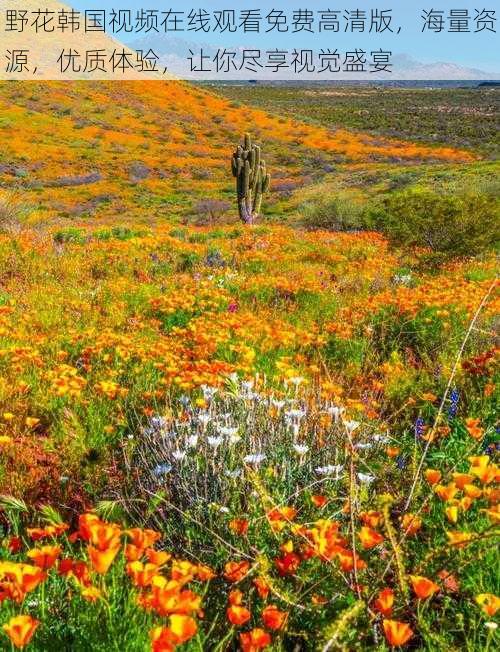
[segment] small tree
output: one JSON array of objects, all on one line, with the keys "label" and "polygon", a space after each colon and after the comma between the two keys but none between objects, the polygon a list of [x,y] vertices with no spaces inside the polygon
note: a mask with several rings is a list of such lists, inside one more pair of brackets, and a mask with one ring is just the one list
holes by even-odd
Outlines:
[{"label": "small tree", "polygon": [[239,145],[233,155],[232,160],[232,172],[236,180],[236,187],[238,207],[240,219],[247,224],[254,224],[259,215],[261,207],[263,193],[269,190],[270,182],[270,176],[267,172],[265,162],[261,158],[261,152],[260,147],[252,143],[250,134],[246,133],[244,137],[244,146]]}]

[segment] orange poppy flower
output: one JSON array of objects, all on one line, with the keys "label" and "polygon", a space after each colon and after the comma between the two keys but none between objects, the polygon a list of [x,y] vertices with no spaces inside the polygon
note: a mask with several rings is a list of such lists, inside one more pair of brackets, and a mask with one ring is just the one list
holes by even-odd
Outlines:
[{"label": "orange poppy flower", "polygon": [[413,636],[413,632],[408,624],[393,620],[387,619],[383,619],[383,627],[386,638],[391,647],[396,647],[405,645]]},{"label": "orange poppy flower", "polygon": [[319,495],[312,495],[311,497],[311,501],[316,507],[321,508],[325,506],[328,502],[328,498],[325,496],[321,495],[317,494]]},{"label": "orange poppy flower", "polygon": [[17,536],[12,536],[8,541],[8,547],[9,551],[13,554],[17,554],[21,550],[23,545],[22,542],[21,538]]},{"label": "orange poppy flower", "polygon": [[476,476],[484,486],[485,485],[490,483],[499,480],[499,474],[497,466],[489,463],[490,459],[488,456],[479,456],[481,457],[469,458],[469,460],[478,460],[478,462],[471,465],[470,469],[470,473]]},{"label": "orange poppy flower", "polygon": [[300,558],[295,552],[284,553],[281,557],[275,559],[274,562],[278,570],[279,574],[283,577],[287,575],[293,575],[297,570],[300,564]]},{"label": "orange poppy flower", "polygon": [[465,485],[474,482],[474,476],[470,474],[462,473],[452,473],[453,480],[456,485],[460,490],[464,490]]},{"label": "orange poppy flower", "polygon": [[96,602],[100,598],[102,594],[99,588],[92,586],[88,586],[81,589],[81,594],[84,599],[89,602]]},{"label": "orange poppy flower", "polygon": [[500,487],[498,488],[487,487],[483,489],[483,494],[486,499],[490,505],[494,506],[500,502]]},{"label": "orange poppy flower", "polygon": [[19,615],[11,618],[7,623],[3,625],[3,629],[7,634],[13,645],[19,648],[25,647],[31,640],[35,631],[39,625],[39,621],[28,615]]},{"label": "orange poppy flower", "polygon": [[282,629],[288,617],[288,613],[280,610],[274,605],[269,605],[263,610],[262,615],[262,619],[264,624],[266,628],[273,630],[277,630]]},{"label": "orange poppy flower", "polygon": [[476,603],[480,606],[483,612],[489,617],[494,617],[497,612],[500,608],[500,598],[499,598],[493,594],[486,593],[475,596]]},{"label": "orange poppy flower", "polygon": [[284,520],[285,521],[293,521],[297,513],[296,509],[290,506],[286,506],[278,508],[274,508],[267,513],[267,517],[271,522],[276,521]]},{"label": "orange poppy flower", "polygon": [[440,590],[440,586],[435,583],[427,578],[420,576],[410,575],[410,579],[414,593],[420,599],[426,599],[431,597]]},{"label": "orange poppy flower", "polygon": [[171,628],[158,626],[150,631],[151,646],[152,652],[173,652],[175,648],[175,638],[170,629]]},{"label": "orange poppy flower", "polygon": [[494,505],[491,509],[481,509],[482,513],[486,514],[492,523],[497,525],[500,524],[500,506],[498,503],[495,507]]},{"label": "orange poppy flower", "polygon": [[86,586],[90,585],[90,574],[89,569],[86,563],[80,560],[64,559],[59,561],[58,572],[61,575],[73,577],[81,584]]},{"label": "orange poppy flower", "polygon": [[434,491],[438,497],[442,500],[446,502],[451,500],[455,497],[458,492],[458,487],[453,483],[449,483],[451,484],[445,485],[439,484],[434,487]]},{"label": "orange poppy flower", "polygon": [[79,525],[77,533],[76,532],[77,536],[86,541],[90,541],[90,525],[95,524],[101,523],[100,519],[96,514],[90,513],[86,513],[81,515],[80,514],[78,521]]},{"label": "orange poppy flower", "polygon": [[124,547],[124,554],[125,558],[128,562],[139,561],[143,555],[143,550],[132,544],[126,544]]},{"label": "orange poppy flower", "polygon": [[293,540],[289,540],[280,545],[280,550],[285,553],[289,553],[293,552],[294,548]]},{"label": "orange poppy flower", "polygon": [[401,519],[401,526],[403,530],[407,536],[412,536],[420,530],[422,526],[422,519],[418,516],[411,513],[406,513]]},{"label": "orange poppy flower", "polygon": [[160,567],[167,563],[171,558],[171,554],[164,551],[158,551],[152,548],[146,548],[145,553],[146,557],[150,563],[154,564]]},{"label": "orange poppy flower", "polygon": [[384,616],[387,617],[391,615],[394,602],[394,593],[392,589],[387,587],[381,590],[378,595],[374,602],[374,606],[376,610]]},{"label": "orange poppy flower", "polygon": [[59,523],[61,524],[49,525],[44,528],[27,528],[26,532],[30,538],[34,541],[41,540],[45,538],[55,537],[59,536],[68,529],[68,525],[64,523]]},{"label": "orange poppy flower", "polygon": [[120,539],[121,531],[118,525],[110,523],[92,521],[88,526],[89,537],[91,544],[100,550],[103,551],[120,545]]},{"label": "orange poppy flower", "polygon": [[465,532],[453,531],[448,531],[446,532],[450,545],[454,546],[458,548],[463,548],[468,543],[474,540],[474,536],[470,534]]},{"label": "orange poppy flower", "polygon": [[230,605],[241,605],[243,598],[243,592],[237,589],[235,589],[229,592],[228,601]]},{"label": "orange poppy flower", "polygon": [[366,525],[372,528],[378,527],[382,521],[382,513],[377,511],[368,511],[364,512],[360,512],[359,516],[362,522]]},{"label": "orange poppy flower", "polygon": [[246,623],[250,619],[251,615],[249,610],[243,606],[239,605],[232,605],[228,607],[226,612],[228,621],[235,626],[240,626]]},{"label": "orange poppy flower", "polygon": [[360,540],[364,549],[370,549],[378,545],[384,541],[384,537],[380,534],[374,530],[367,526],[363,526],[358,534]]},{"label": "orange poppy flower", "polygon": [[271,644],[271,637],[269,633],[260,628],[255,628],[248,632],[240,633],[240,643],[242,652],[257,652]]},{"label": "orange poppy flower", "polygon": [[265,599],[268,597],[270,590],[269,585],[263,577],[258,577],[253,580],[253,584],[256,588],[260,598]]},{"label": "orange poppy flower", "polygon": [[128,562],[126,568],[127,572],[135,586],[142,588],[150,585],[154,577],[158,571],[158,567],[154,564],[148,563],[144,564],[139,561]]},{"label": "orange poppy flower", "polygon": [[250,565],[248,561],[232,562],[226,562],[224,569],[224,576],[228,581],[233,582],[238,582],[245,577],[248,572]]},{"label": "orange poppy flower", "polygon": [[153,578],[152,587],[152,593],[147,598],[147,606],[152,608],[161,616],[165,616],[174,614],[183,615],[189,615],[199,610],[201,605],[201,598],[193,592],[189,590],[180,590],[180,586],[178,582],[167,579],[161,576],[157,576]]},{"label": "orange poppy flower", "polygon": [[342,550],[337,553],[337,557],[339,561],[341,569],[345,572],[350,572],[354,570],[354,560],[356,560],[356,567],[358,571],[365,569],[367,566],[366,562],[357,555],[358,554],[354,555],[352,551],[348,550]]},{"label": "orange poppy flower", "polygon": [[434,485],[438,483],[440,480],[442,476],[441,472],[439,470],[431,469],[427,469],[424,473],[424,475],[427,481],[430,485]]},{"label": "orange poppy flower", "polygon": [[174,580],[180,580],[184,584],[192,580],[196,574],[197,570],[197,566],[187,560],[179,560],[175,559],[172,563],[171,572],[171,578]]},{"label": "orange poppy flower", "polygon": [[156,627],[150,631],[151,644],[153,652],[173,652],[176,646],[181,644],[189,640],[196,634],[197,630],[196,622],[191,616],[173,615],[170,619],[170,627]]},{"label": "orange poppy flower", "polygon": [[248,520],[244,519],[234,519],[229,522],[229,527],[234,533],[238,535],[243,536],[247,533],[249,525]]},{"label": "orange poppy flower", "polygon": [[456,524],[458,519],[458,506],[456,505],[451,505],[445,509],[445,513],[447,518],[451,523]]},{"label": "orange poppy flower", "polygon": [[479,456],[471,456],[467,458],[471,466],[471,472],[473,474],[472,468],[480,468],[484,469],[489,465],[490,461],[490,457],[487,455],[483,455]]},{"label": "orange poppy flower", "polygon": [[200,563],[196,568],[196,575],[200,581],[208,581],[216,577],[216,573],[209,567]]},{"label": "orange poppy flower", "polygon": [[484,430],[479,424],[481,419],[477,418],[466,418],[465,421],[466,428],[470,436],[477,440],[481,440],[484,434]]},{"label": "orange poppy flower", "polygon": [[482,494],[483,493],[481,489],[472,484],[465,484],[463,488],[463,490],[466,496],[473,499],[479,498]]},{"label": "orange poppy flower", "polygon": [[23,593],[28,593],[35,590],[39,585],[42,582],[46,579],[47,575],[41,568],[27,564],[13,564],[9,572],[7,572],[7,576],[14,580]]},{"label": "orange poppy flower", "polygon": [[30,550],[27,552],[27,556],[33,561],[36,566],[42,569],[49,569],[53,567],[61,553],[61,549],[60,546],[43,546],[43,547]]},{"label": "orange poppy flower", "polygon": [[125,534],[129,536],[133,545],[142,550],[151,547],[161,538],[161,534],[151,529],[132,528],[125,531]]},{"label": "orange poppy flower", "polygon": [[109,547],[101,550],[101,549],[88,545],[88,553],[92,567],[98,574],[106,574],[120,549],[120,542],[118,541]]},{"label": "orange poppy flower", "polygon": [[170,616],[170,629],[175,638],[177,644],[181,644],[191,639],[197,633],[197,625],[195,620],[191,616],[174,614]]}]

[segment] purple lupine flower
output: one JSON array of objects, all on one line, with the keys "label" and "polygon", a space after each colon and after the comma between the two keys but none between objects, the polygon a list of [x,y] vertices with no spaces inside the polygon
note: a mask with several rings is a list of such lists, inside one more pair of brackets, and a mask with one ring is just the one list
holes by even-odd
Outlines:
[{"label": "purple lupine flower", "polygon": [[415,437],[416,439],[420,439],[424,435],[425,429],[425,423],[423,419],[424,418],[418,417],[415,422],[414,427],[414,431]]},{"label": "purple lupine flower", "polygon": [[448,410],[448,414],[449,418],[453,418],[456,416],[458,407],[459,399],[460,396],[457,388],[455,387],[450,394],[450,405]]},{"label": "purple lupine flower", "polygon": [[404,455],[400,455],[395,459],[397,467],[399,470],[403,470],[407,465],[407,460],[405,456]]}]

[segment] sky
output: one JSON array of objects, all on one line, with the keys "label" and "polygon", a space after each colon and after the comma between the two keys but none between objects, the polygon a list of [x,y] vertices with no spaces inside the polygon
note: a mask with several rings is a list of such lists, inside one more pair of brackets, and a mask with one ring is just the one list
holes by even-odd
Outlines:
[{"label": "sky", "polygon": [[[325,32],[321,34],[293,33],[279,33],[275,30],[266,34],[245,34],[241,31],[226,34],[185,31],[172,35],[192,42],[209,43],[217,47],[234,47],[239,46],[269,48],[302,49],[337,48],[343,52],[357,48],[390,50],[395,54],[406,54],[418,61],[426,63],[442,61],[493,72],[500,72],[500,50],[499,35],[486,30],[474,34],[476,9],[496,10],[497,21],[500,25],[500,0],[461,0],[441,1],[384,0],[369,2],[364,0],[335,2],[335,0],[313,0],[292,2],[283,0],[217,0],[195,0],[191,2],[173,0],[81,0],[68,3],[77,9],[104,9],[108,10],[130,9],[135,12],[140,9],[174,10],[187,12],[202,8],[208,11],[260,9],[264,17],[272,9],[285,11],[290,17],[295,10],[304,9],[319,11],[340,9],[340,33]],[[345,33],[344,10],[352,11],[357,9],[364,10],[368,17],[365,25],[369,26],[371,10],[393,9],[391,26],[395,31],[401,26],[400,33]],[[422,11],[431,9],[444,11],[445,32],[422,31]],[[471,33],[448,33],[450,10],[468,10]],[[131,42],[137,35],[127,35],[122,33],[116,37],[125,42]],[[23,4],[16,2],[16,6]]]}]

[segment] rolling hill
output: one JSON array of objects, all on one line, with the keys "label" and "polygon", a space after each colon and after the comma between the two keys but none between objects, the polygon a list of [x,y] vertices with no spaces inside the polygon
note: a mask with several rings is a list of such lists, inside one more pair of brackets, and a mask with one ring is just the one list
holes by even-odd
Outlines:
[{"label": "rolling hill", "polygon": [[79,82],[0,82],[0,186],[5,191],[16,190],[30,207],[33,219],[45,221],[57,218],[90,216],[94,219],[120,216],[120,220],[153,220],[181,210],[199,200],[232,198],[233,182],[229,170],[230,153],[246,130],[263,143],[275,184],[295,188],[342,165],[376,164],[385,162],[468,161],[474,159],[471,153],[444,147],[431,147],[339,129],[334,131],[242,106],[203,89],[179,81]]}]

